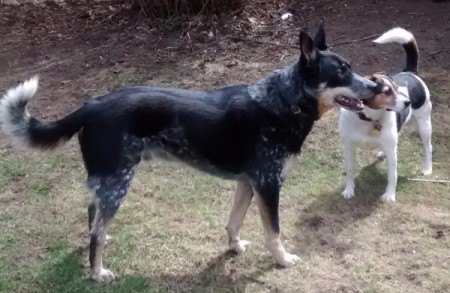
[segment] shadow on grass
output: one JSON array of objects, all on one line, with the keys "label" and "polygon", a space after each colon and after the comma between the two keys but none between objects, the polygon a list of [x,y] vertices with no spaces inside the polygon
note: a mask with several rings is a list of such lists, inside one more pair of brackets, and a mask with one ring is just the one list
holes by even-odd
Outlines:
[{"label": "shadow on grass", "polygon": [[[300,254],[307,254],[315,251],[322,252],[333,250],[335,253],[342,254],[348,253],[352,249],[352,245],[344,240],[340,240],[338,236],[347,227],[370,216],[378,206],[383,204],[380,200],[380,196],[384,193],[387,182],[387,174],[381,173],[377,165],[381,162],[378,160],[363,168],[355,180],[355,197],[349,200],[345,200],[341,194],[344,188],[321,194],[317,196],[316,200],[303,210],[297,224],[297,229],[296,244]],[[407,177],[398,177],[397,189],[407,181]]]},{"label": "shadow on grass", "polygon": [[97,284],[87,278],[87,274],[82,262],[83,254],[86,250],[84,247],[80,247],[73,251],[62,250],[52,253],[51,259],[43,270],[37,283],[39,284],[34,292],[43,292],[86,293],[101,293],[105,292],[112,293],[124,293],[133,292],[137,293],[146,292],[151,293],[160,292],[149,287],[146,283],[146,279],[139,276],[125,276],[113,284],[107,285],[103,285]]},{"label": "shadow on grass", "polygon": [[238,257],[235,252],[227,251],[210,260],[206,267],[199,272],[191,274],[180,275],[172,274],[160,275],[151,277],[149,282],[158,286],[164,292],[245,292],[248,284],[257,284],[261,286],[266,287],[270,290],[270,285],[256,279],[266,272],[276,268],[270,261],[266,266],[257,268],[253,273],[242,275],[237,272],[237,270],[233,269],[234,258]]},{"label": "shadow on grass", "polygon": [[242,275],[237,274],[235,270],[229,268],[229,264],[234,262],[236,254],[230,251],[225,252],[212,259],[202,271],[189,274],[175,274],[157,275],[148,277],[133,275],[120,276],[118,280],[111,284],[105,285],[97,284],[88,278],[86,270],[83,264],[84,254],[86,250],[83,246],[71,252],[64,252],[60,251],[54,254],[37,281],[38,285],[34,292],[95,293],[127,293],[131,292],[136,293],[177,292],[245,292],[248,283],[256,283],[265,286],[263,282],[257,280],[257,277],[269,270],[274,269],[274,265],[261,268],[252,274]]},{"label": "shadow on grass", "polygon": [[[277,288],[270,288],[269,284],[259,281],[258,277],[269,271],[276,269],[273,261],[267,261],[263,266],[253,264],[254,268],[253,272],[243,274],[234,269],[234,253],[227,251],[211,259],[203,269],[184,274],[157,274],[153,276],[131,275],[120,276],[117,281],[109,285],[99,285],[87,278],[87,273],[83,262],[87,248],[81,247],[73,251],[65,249],[56,249],[52,254],[49,262],[45,267],[37,281],[38,286],[34,292],[97,293],[123,293],[134,292],[138,293],[171,292],[245,292],[249,283],[275,292]],[[378,160],[362,169],[355,181],[356,185],[356,197],[351,200],[344,200],[341,195],[342,188],[318,195],[315,201],[305,208],[297,223],[296,247],[300,255],[318,252],[327,252],[332,251],[338,254],[348,253],[352,248],[351,244],[339,239],[340,233],[347,227],[370,216],[380,203],[379,198],[386,188],[386,174],[381,173],[377,167]],[[398,186],[402,185],[408,179],[399,177]]]}]

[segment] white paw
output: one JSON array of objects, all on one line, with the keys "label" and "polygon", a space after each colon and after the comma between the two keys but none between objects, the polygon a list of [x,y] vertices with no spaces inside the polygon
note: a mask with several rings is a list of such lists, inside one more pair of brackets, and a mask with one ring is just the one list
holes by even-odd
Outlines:
[{"label": "white paw", "polygon": [[395,193],[393,193],[387,192],[383,194],[380,199],[384,202],[395,202]]},{"label": "white paw", "polygon": [[293,254],[285,253],[285,254],[282,259],[277,260],[278,264],[284,267],[288,267],[286,268],[292,267],[299,263],[302,260],[297,255]]},{"label": "white paw", "polygon": [[245,240],[239,240],[239,241],[231,243],[229,249],[239,254],[244,252],[249,248],[250,244],[250,242]]},{"label": "white paw", "polygon": [[108,283],[112,282],[115,278],[114,274],[110,271],[106,269],[102,268],[99,271],[91,273],[91,277],[95,282],[102,283]]},{"label": "white paw", "polygon": [[346,188],[342,193],[343,197],[346,199],[350,199],[354,197],[355,196],[354,191],[354,189],[348,188]]},{"label": "white paw", "polygon": [[382,151],[381,151],[377,154],[377,158],[380,160],[384,160],[386,156],[384,152]]},{"label": "white paw", "polygon": [[428,176],[432,174],[432,168],[427,168],[429,169],[424,168],[422,171],[422,173],[424,176]]}]

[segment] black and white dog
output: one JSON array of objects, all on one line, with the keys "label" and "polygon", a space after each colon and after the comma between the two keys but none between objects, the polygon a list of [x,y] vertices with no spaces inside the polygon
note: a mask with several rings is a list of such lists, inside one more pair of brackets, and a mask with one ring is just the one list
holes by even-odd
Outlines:
[{"label": "black and white dog", "polygon": [[397,181],[397,146],[399,133],[405,123],[412,118],[419,133],[425,150],[423,169],[422,173],[429,176],[432,172],[432,153],[431,136],[432,132],[431,115],[432,105],[430,99],[430,92],[423,80],[418,75],[418,49],[416,41],[412,33],[401,28],[393,28],[385,33],[373,42],[382,44],[394,42],[402,44],[406,54],[406,67],[403,71],[392,76],[382,72],[373,74],[368,78],[377,83],[383,88],[382,93],[364,101],[364,111],[357,113],[352,113],[342,108],[339,123],[339,131],[344,150],[346,178],[345,189],[342,194],[346,199],[354,197],[354,167],[357,147],[372,146],[379,146],[383,150],[377,155],[380,159],[386,157],[388,168],[388,182],[385,193],[380,197],[384,201],[395,201],[395,196]]},{"label": "black and white dog", "polygon": [[0,104],[0,122],[3,132],[19,145],[43,149],[52,149],[68,140],[77,132],[88,177],[88,187],[93,193],[92,201],[88,208],[90,235],[90,255],[91,277],[98,282],[109,282],[114,279],[113,273],[103,268],[102,256],[106,235],[106,230],[127,192],[136,167],[141,160],[156,157],[178,160],[211,174],[237,181],[237,188],[227,228],[230,248],[237,252],[245,251],[249,243],[240,239],[240,229],[253,196],[256,197],[265,233],[267,247],[278,264],[288,267],[300,261],[298,256],[286,252],[280,239],[279,214],[278,210],[280,189],[287,172],[313,125],[325,112],[335,106],[362,109],[362,99],[370,98],[379,93],[379,87],[373,82],[354,73],[348,62],[336,54],[319,50],[325,46],[325,34],[321,24],[314,41],[304,32],[300,33],[300,59],[287,68],[276,71],[253,84],[227,87],[210,91],[197,91],[169,88],[145,87],[127,87],[90,100],[83,106],[62,119],[51,122],[40,121],[30,116],[26,109],[27,103],[37,90],[38,80],[33,78],[10,90],[3,97]]}]

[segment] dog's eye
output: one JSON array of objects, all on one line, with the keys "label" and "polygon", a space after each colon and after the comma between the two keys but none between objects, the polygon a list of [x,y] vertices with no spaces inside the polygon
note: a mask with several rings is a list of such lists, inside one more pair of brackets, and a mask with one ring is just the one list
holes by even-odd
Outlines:
[{"label": "dog's eye", "polygon": [[388,95],[392,95],[392,93],[393,93],[391,88],[388,88],[382,92],[384,92],[384,94]]}]

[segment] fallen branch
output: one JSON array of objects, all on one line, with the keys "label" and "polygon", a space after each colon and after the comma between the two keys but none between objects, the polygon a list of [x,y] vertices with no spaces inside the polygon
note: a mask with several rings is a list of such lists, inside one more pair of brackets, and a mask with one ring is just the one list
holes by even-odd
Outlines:
[{"label": "fallen branch", "polygon": [[339,42],[332,44],[329,45],[330,47],[342,45],[347,44],[359,42],[364,41],[380,36],[380,34],[374,34],[369,36],[357,39],[351,40],[340,42]]},{"label": "fallen branch", "polygon": [[326,4],[327,3],[333,1],[331,0],[324,0],[314,5],[317,9],[318,8]]},{"label": "fallen branch", "polygon": [[[300,49],[300,46],[281,44],[273,43],[247,39],[243,38],[235,37],[229,37],[229,39],[235,41],[240,42],[244,42],[261,44],[274,46],[285,47],[289,48]],[[374,34],[369,36],[357,39],[340,42],[335,43],[328,45],[331,47],[347,44],[359,42],[368,40],[380,36],[380,34]]]},{"label": "fallen branch", "polygon": [[429,179],[413,178],[408,178],[409,181],[415,181],[424,182],[441,183],[445,183],[450,184],[450,180],[441,180]]},{"label": "fallen branch", "polygon": [[338,37],[333,40],[334,41],[336,42],[337,41],[345,37],[345,35],[342,35]]},{"label": "fallen branch", "polygon": [[229,39],[234,41],[241,42],[255,43],[260,44],[276,46],[282,47],[286,47],[291,48],[300,49],[300,47],[294,45],[276,44],[278,43],[264,42],[255,40],[251,40],[237,37],[229,37]]},{"label": "fallen branch", "polygon": [[433,59],[432,58],[433,56],[438,54],[442,52],[442,50],[438,50],[438,51],[433,52],[428,55],[426,59],[427,60]]},{"label": "fallen branch", "polygon": [[385,9],[375,10],[370,11],[367,13],[377,13],[385,11],[391,9],[395,8],[391,6],[392,7],[383,8]]},{"label": "fallen branch", "polygon": [[[125,5],[123,5],[119,7],[115,12],[111,14],[102,21],[110,20],[116,15],[120,12],[125,8]],[[128,4],[128,3],[129,2],[125,3]]]}]

